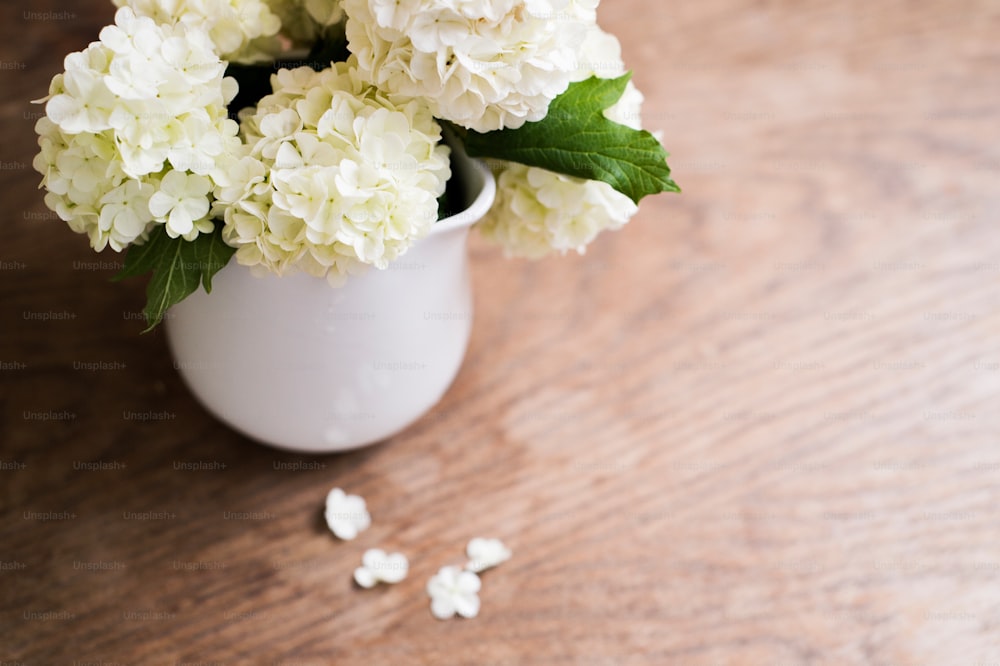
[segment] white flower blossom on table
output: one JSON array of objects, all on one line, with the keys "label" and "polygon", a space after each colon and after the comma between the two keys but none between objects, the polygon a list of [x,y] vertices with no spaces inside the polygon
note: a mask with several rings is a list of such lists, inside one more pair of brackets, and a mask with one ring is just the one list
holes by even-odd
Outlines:
[{"label": "white flower blossom on table", "polygon": [[408,572],[408,560],[402,553],[387,554],[383,549],[369,549],[364,553],[361,566],[355,569],[353,576],[358,585],[364,588],[371,588],[380,582],[395,584],[405,579]]},{"label": "white flower blossom on table", "polygon": [[478,538],[471,539],[467,546],[466,553],[469,559],[465,569],[469,571],[479,573],[509,560],[512,555],[511,550],[505,546],[501,540],[493,538]]},{"label": "white flower blossom on table", "polygon": [[521,126],[525,122],[543,119],[552,100],[566,89],[576,66],[576,52],[588,26],[595,24],[597,0],[342,0],[347,17],[346,28],[350,51],[357,56],[362,76],[387,92],[424,99],[435,116],[481,132]]},{"label": "white flower blossom on table", "polygon": [[263,98],[256,108],[242,114],[242,129],[251,153],[240,161],[235,174],[215,192],[226,222],[222,238],[237,249],[236,261],[247,266],[262,266],[279,275],[295,269],[326,278],[335,284],[369,265],[383,269],[429,231],[437,218],[438,200],[450,175],[449,148],[440,142],[440,128],[424,105],[415,100],[396,101],[359,79],[353,58],[317,73],[306,67],[280,71],[272,77],[274,93]]},{"label": "white flower blossom on table", "polygon": [[46,114],[36,125],[40,150],[33,163],[47,189],[46,204],[76,232],[88,234],[92,248],[120,251],[133,242],[142,242],[155,224],[165,224],[168,234],[190,240],[213,227],[207,218],[215,176],[234,160],[241,149],[237,124],[228,118],[226,106],[237,90],[234,80],[224,78],[225,67],[205,33],[183,25],[158,25],[148,17],[137,17],[129,8],[117,11],[114,24],[101,30],[100,40],[65,58],[65,72],[53,77],[46,100]]},{"label": "white flower blossom on table", "polygon": [[181,23],[204,31],[210,38],[218,55],[230,62],[256,62],[272,58],[282,49],[277,37],[281,22],[264,0],[112,0],[117,7],[130,7],[137,15],[148,17],[161,24]]},{"label": "white flower blossom on table", "polygon": [[427,591],[431,599],[431,613],[438,619],[444,620],[458,615],[465,618],[474,618],[479,614],[480,602],[478,595],[481,584],[479,576],[474,572],[466,571],[454,566],[444,566],[429,581],[427,585]]},{"label": "white flower blossom on table", "polygon": [[[601,231],[618,229],[625,225],[639,209],[633,201],[604,182],[583,179],[521,164],[498,161],[493,165],[497,180],[497,195],[491,210],[477,226],[486,237],[500,244],[507,255],[536,259],[552,253],[574,250],[582,254],[587,246]],[[572,81],[580,81],[594,75],[604,78],[613,78],[625,73],[618,39],[594,25],[588,30],[580,48]],[[619,101],[603,113],[608,119],[636,129],[641,129],[640,110],[644,97],[630,81]]]},{"label": "white flower blossom on table", "polygon": [[372,522],[364,499],[356,495],[349,495],[339,488],[333,488],[326,497],[325,516],[328,527],[339,538],[345,540],[353,540],[361,532],[367,529]]}]

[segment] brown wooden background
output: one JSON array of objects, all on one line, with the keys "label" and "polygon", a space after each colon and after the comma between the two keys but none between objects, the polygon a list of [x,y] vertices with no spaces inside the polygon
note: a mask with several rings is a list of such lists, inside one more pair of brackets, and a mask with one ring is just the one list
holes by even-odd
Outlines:
[{"label": "brown wooden background", "polygon": [[[601,238],[587,254],[537,263],[504,261],[497,250],[473,239],[477,311],[469,357],[455,385],[435,411],[406,433],[362,452],[319,458],[282,454],[247,442],[207,416],[175,374],[161,334],[138,336],[143,284],[109,285],[117,257],[98,255],[46,213],[32,172],[34,106],[66,52],[83,47],[113,15],[110,2],[18,0],[0,8],[2,102],[0,265],[0,659],[3,663],[616,664],[1000,664],[1000,289],[1000,5],[994,0],[863,1],[719,0],[668,3],[608,0],[601,10],[603,24],[619,36],[646,103],[646,126],[662,130],[683,195],[651,198],[626,230]],[[484,577],[481,617],[471,621],[434,621],[422,588],[439,565],[461,562],[465,541],[474,535],[503,537],[515,559]],[[375,525],[352,544],[338,543],[322,526],[324,492],[337,485],[367,497]],[[359,592],[349,578],[365,547],[406,551],[412,562],[410,578],[395,587]],[[151,424],[124,420],[125,411],[164,411],[172,418]],[[118,371],[81,371],[81,362],[120,363]],[[69,513],[65,520],[43,521],[31,516],[48,511]],[[161,512],[162,520],[125,519],[132,512]],[[186,471],[189,462],[211,462],[217,471]],[[66,320],[38,321],[39,313],[65,313]],[[108,463],[107,472],[79,469],[92,462]],[[257,520],[232,520],[238,512],[257,512]]]}]

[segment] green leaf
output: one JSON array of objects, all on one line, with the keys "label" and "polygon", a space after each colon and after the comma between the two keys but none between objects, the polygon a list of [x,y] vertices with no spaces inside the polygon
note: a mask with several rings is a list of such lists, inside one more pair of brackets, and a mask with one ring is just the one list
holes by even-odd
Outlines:
[{"label": "green leaf", "polygon": [[603,79],[595,77],[571,84],[565,92],[552,101],[546,116],[542,121],[527,123],[516,129],[506,129],[485,133],[459,131],[469,155],[517,162],[576,177],[605,182],[637,203],[645,196],[662,192],[680,192],[679,188],[670,177],[670,169],[666,162],[667,154],[656,138],[647,131],[634,129],[611,121],[602,112],[620,99],[631,76],[627,73],[617,79]]},{"label": "green leaf", "polygon": [[201,234],[194,242],[198,263],[200,267],[201,281],[206,293],[210,293],[212,288],[212,277],[228,263],[234,253],[235,249],[225,244],[222,238],[221,228],[217,228],[212,234]]},{"label": "green leaf", "polygon": [[147,300],[144,313],[148,325],[144,332],[148,332],[161,322],[168,308],[181,301],[196,290],[200,284],[210,293],[212,277],[228,263],[235,250],[224,243],[221,236],[222,225],[217,224],[212,233],[201,233],[194,241],[187,241],[182,238],[170,238],[163,225],[158,226],[150,235],[146,243],[130,247],[126,255],[124,268],[113,278],[117,280],[149,272],[153,272],[146,290]]},{"label": "green leaf", "polygon": [[166,251],[166,246],[170,239],[162,225],[159,225],[151,232],[146,242],[141,245],[131,245],[127,250],[123,267],[111,280],[120,281],[126,278],[143,274],[153,270],[161,253]]},{"label": "green leaf", "polygon": [[159,256],[147,287],[147,303],[143,311],[148,325],[144,332],[151,330],[162,321],[165,312],[172,305],[178,303],[197,289],[201,280],[201,272],[198,267],[197,249],[195,247],[197,240],[190,242],[179,237],[170,240],[166,250]]}]

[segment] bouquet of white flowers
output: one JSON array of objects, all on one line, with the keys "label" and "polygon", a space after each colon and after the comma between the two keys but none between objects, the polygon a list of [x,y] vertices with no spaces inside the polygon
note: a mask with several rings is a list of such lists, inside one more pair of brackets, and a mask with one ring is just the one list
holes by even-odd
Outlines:
[{"label": "bouquet of white flowers", "polygon": [[384,269],[449,213],[450,142],[460,142],[467,154],[487,159],[498,180],[497,199],[478,227],[513,256],[539,257],[553,251],[582,250],[600,231],[625,225],[645,195],[677,190],[658,139],[640,127],[641,96],[625,72],[617,40],[596,26],[596,0],[116,0],[117,16],[84,51],[70,54],[50,85],[45,116],[37,123],[40,151],[33,164],[43,177],[46,204],[76,232],[87,234],[94,249],[128,250],[120,277],[151,273],[145,315],[152,328],[168,308],[204,285],[230,260],[279,274],[299,270],[338,283],[369,266]]}]

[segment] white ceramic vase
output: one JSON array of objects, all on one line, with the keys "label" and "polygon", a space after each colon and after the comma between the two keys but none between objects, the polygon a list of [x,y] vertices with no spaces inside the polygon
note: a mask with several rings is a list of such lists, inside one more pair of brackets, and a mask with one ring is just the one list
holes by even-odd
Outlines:
[{"label": "white ceramic vase", "polygon": [[255,440],[282,449],[314,453],[342,451],[378,442],[406,428],[435,405],[451,384],[464,358],[472,323],[472,298],[466,243],[469,228],[487,212],[495,195],[494,179],[487,169],[457,148],[452,151],[452,169],[460,174],[467,206],[463,212],[437,222],[430,233],[384,271],[374,269],[350,278],[343,287],[331,287],[325,279],[302,274],[258,277],[233,261],[214,277],[211,295],[200,290],[172,308],[166,319],[166,334],[176,367],[194,395],[216,417]]}]

